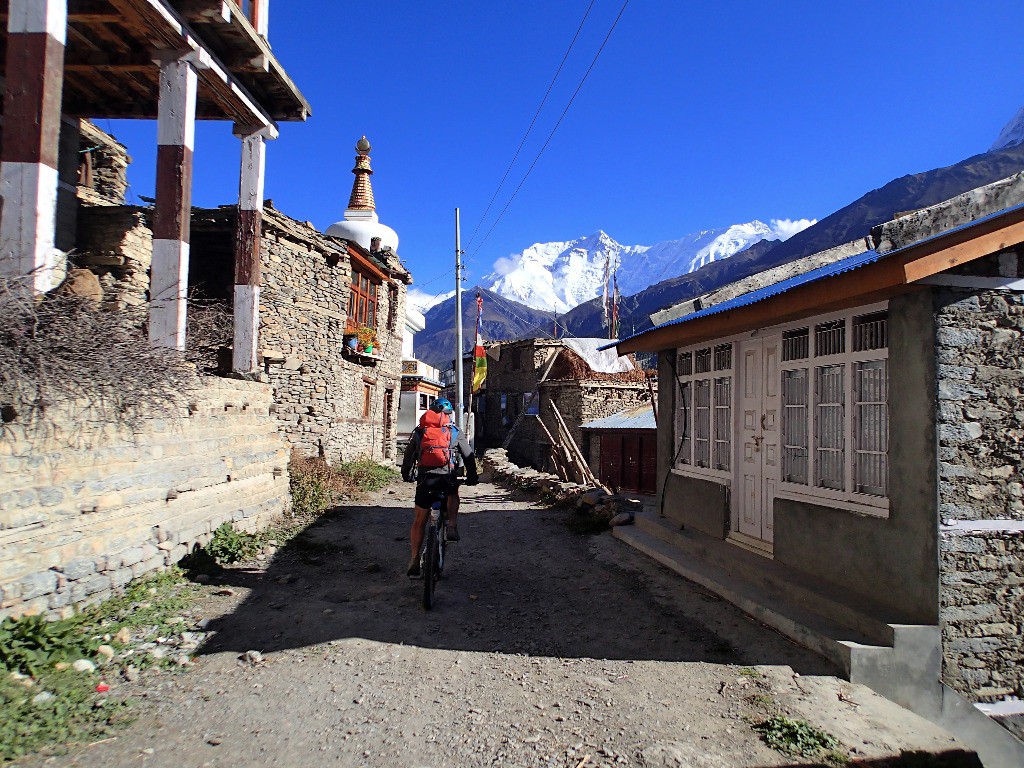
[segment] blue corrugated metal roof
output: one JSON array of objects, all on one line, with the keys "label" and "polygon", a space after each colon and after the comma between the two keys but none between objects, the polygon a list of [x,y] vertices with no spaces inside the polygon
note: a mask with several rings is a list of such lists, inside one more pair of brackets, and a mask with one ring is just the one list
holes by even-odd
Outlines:
[{"label": "blue corrugated metal roof", "polygon": [[656,426],[652,404],[647,404],[625,410],[609,416],[582,424],[580,428],[589,429],[655,429]]},{"label": "blue corrugated metal roof", "polygon": [[685,323],[699,318],[716,314],[747,306],[777,295],[787,292],[793,288],[856,269],[870,263],[878,261],[883,255],[871,250],[832,263],[720,303],[662,324],[653,328],[607,345],[601,349],[610,348],[630,339],[638,337],[657,329]]},{"label": "blue corrugated metal roof", "polygon": [[1009,215],[1024,209],[1024,204],[1018,204],[992,213],[943,231],[939,232],[883,254],[870,250],[823,266],[780,282],[662,324],[624,339],[617,340],[599,349],[608,349],[626,341],[649,333],[653,330],[683,323],[706,316],[750,305],[770,297],[784,293],[796,287],[858,268],[884,258],[888,258],[904,251],[955,233],[975,227],[983,223]]}]

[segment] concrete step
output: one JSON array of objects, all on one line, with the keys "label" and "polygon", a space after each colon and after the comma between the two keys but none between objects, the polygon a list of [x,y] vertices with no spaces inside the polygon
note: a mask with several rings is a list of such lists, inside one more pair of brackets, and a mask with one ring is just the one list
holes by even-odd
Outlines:
[{"label": "concrete step", "polygon": [[847,675],[864,664],[882,665],[893,648],[876,644],[866,635],[827,619],[793,603],[762,585],[750,581],[680,549],[636,526],[621,526],[613,529],[614,536],[661,563],[682,576],[721,596],[754,618],[801,645],[818,653],[842,668]]},{"label": "concrete step", "polygon": [[777,600],[789,602],[811,613],[818,614],[834,623],[848,627],[868,639],[871,644],[892,646],[894,641],[892,622],[896,618],[887,616],[888,610],[858,596],[839,590],[795,569],[777,563],[764,556],[696,531],[680,529],[678,525],[669,520],[650,513],[643,512],[636,515],[635,523],[636,527],[693,557],[713,564],[732,575],[748,581],[773,594]]}]

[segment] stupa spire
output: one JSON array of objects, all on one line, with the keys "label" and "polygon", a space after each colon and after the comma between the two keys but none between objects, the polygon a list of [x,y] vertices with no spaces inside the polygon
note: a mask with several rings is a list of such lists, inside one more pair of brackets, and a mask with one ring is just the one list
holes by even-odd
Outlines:
[{"label": "stupa spire", "polygon": [[375,211],[375,204],[370,177],[373,173],[370,164],[369,152],[373,149],[366,137],[362,135],[355,148],[358,154],[355,159],[356,164],[352,171],[355,175],[353,186],[348,205],[348,210],[362,210]]}]

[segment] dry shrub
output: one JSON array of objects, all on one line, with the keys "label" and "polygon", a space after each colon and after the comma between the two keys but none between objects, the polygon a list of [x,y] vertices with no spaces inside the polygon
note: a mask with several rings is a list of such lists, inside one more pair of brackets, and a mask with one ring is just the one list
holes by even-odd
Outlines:
[{"label": "dry shrub", "polygon": [[361,459],[329,465],[324,458],[303,456],[293,449],[289,466],[292,501],[292,516],[298,521],[309,521],[317,517],[340,500],[356,498],[362,493],[377,490],[385,486],[398,476],[397,472],[370,459]]},{"label": "dry shrub", "polygon": [[26,427],[48,427],[47,412],[58,407],[69,409],[79,426],[88,420],[136,430],[145,419],[175,407],[199,384],[195,369],[179,351],[151,347],[145,331],[146,309],[103,310],[94,300],[58,292],[35,297],[22,279],[0,278],[0,412],[5,423],[14,421]]}]

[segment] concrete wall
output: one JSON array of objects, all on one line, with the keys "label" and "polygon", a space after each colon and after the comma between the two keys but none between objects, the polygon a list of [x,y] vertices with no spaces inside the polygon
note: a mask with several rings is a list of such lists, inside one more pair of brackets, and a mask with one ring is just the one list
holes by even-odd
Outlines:
[{"label": "concrete wall", "polygon": [[[1019,293],[975,290],[942,290],[935,293],[937,328],[936,349],[940,377],[938,410],[940,475],[939,496],[942,532],[938,541],[941,571],[940,612],[944,654],[943,681],[970,698],[988,700],[1024,695],[1024,460],[1024,298]],[[971,272],[985,276],[1017,277],[1022,272],[1019,257],[1011,251],[971,264]]]},{"label": "concrete wall", "polygon": [[921,624],[937,624],[938,585],[935,432],[935,367],[932,343],[935,335],[930,293],[926,291],[892,298],[889,307],[889,494],[890,506],[888,519],[864,516],[823,506],[783,500],[775,500],[775,560],[837,584],[889,608],[888,621]]},{"label": "concrete wall", "polygon": [[104,598],[131,579],[176,563],[196,544],[205,544],[216,527],[226,520],[251,531],[285,510],[288,503],[287,446],[277,433],[269,385],[211,378],[184,404],[148,421],[138,434],[114,433],[109,425],[95,425],[68,411],[55,418],[58,437],[25,434],[16,424],[9,424],[0,443],[0,616],[42,613],[63,614]]}]

